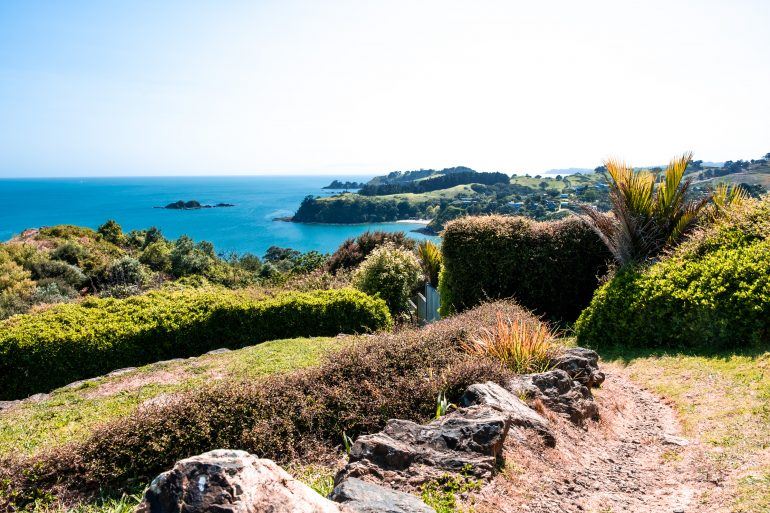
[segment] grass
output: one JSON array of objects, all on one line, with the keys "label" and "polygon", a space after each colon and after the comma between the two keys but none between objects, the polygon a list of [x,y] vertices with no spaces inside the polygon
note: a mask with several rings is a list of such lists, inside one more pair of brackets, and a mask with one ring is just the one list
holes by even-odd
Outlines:
[{"label": "grass", "polygon": [[318,363],[322,355],[340,345],[339,338],[299,338],[267,342],[254,346],[221,354],[148,365],[118,376],[91,379],[74,388],[56,389],[47,400],[35,403],[23,403],[0,415],[0,454],[32,454],[43,448],[85,438],[99,423],[127,415],[147,400],[159,400],[160,396],[193,389],[207,382],[224,378],[252,378],[304,368]]},{"label": "grass", "polygon": [[770,511],[770,352],[706,355],[692,354],[667,354],[603,355],[605,359],[625,367],[631,378],[670,400],[678,412],[686,435],[706,445],[709,464],[703,468],[703,478],[727,486],[732,501],[731,510],[737,513],[757,513]]}]

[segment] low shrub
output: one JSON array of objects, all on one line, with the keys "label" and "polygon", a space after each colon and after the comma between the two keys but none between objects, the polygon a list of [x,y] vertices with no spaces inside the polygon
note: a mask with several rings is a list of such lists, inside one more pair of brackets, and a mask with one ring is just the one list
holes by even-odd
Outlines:
[{"label": "low shrub", "polygon": [[589,307],[582,313],[575,326],[578,343],[599,348],[636,347],[690,348],[710,350],[732,349],[767,343],[770,338],[770,197],[758,202],[748,202],[727,214],[726,218],[696,234],[658,263],[625,267],[599,289]]},{"label": "low shrub", "polygon": [[547,325],[536,319],[507,319],[500,314],[494,327],[485,329],[477,336],[462,345],[463,350],[473,355],[489,357],[499,361],[508,368],[519,374],[543,372],[549,368],[558,348],[555,337]]},{"label": "low shrub", "polygon": [[349,270],[354,268],[361,264],[369,254],[377,248],[387,243],[391,243],[398,247],[409,250],[413,250],[415,244],[414,240],[409,238],[402,232],[368,231],[355,238],[351,238],[344,241],[336,251],[332,254],[327,263],[327,268],[330,272],[335,273],[341,270]]},{"label": "low shrub", "polygon": [[280,463],[322,461],[340,449],[343,431],[353,438],[382,429],[387,419],[398,418],[426,422],[434,416],[437,393],[444,391],[449,399],[456,401],[469,384],[491,380],[503,384],[511,375],[496,362],[472,357],[461,351],[460,344],[494,322],[500,312],[508,318],[529,318],[528,313],[511,303],[502,302],[484,305],[465,314],[437,322],[424,329],[407,329],[394,334],[382,334],[358,339],[330,357],[319,367],[244,383],[225,382],[211,385],[141,407],[128,417],[103,425],[84,441],[63,446],[33,457],[0,461],[0,482],[7,482],[6,504],[12,496],[21,504],[35,495],[48,490],[74,498],[97,494],[105,488],[121,491],[130,483],[145,482],[180,459],[219,447],[242,449]]},{"label": "low shrub", "polygon": [[0,399],[15,399],[36,392],[46,391],[73,381],[102,374],[114,369],[170,358],[196,355],[220,347],[239,347],[267,340],[303,336],[329,336],[344,332],[367,332],[389,327],[392,322],[384,302],[352,289],[301,293],[286,292],[270,298],[256,300],[235,292],[212,289],[190,289],[181,291],[159,291],[124,299],[105,299],[89,298],[80,304],[58,305],[42,313],[17,316],[0,323]]},{"label": "low shrub", "polygon": [[551,222],[536,222],[526,218],[494,215],[462,218],[448,223],[444,233],[442,246],[443,266],[440,276],[441,314],[447,315],[454,311],[462,311],[489,299],[514,298],[523,306],[556,321],[574,321],[584,307],[588,305],[600,279],[607,271],[611,255],[597,235],[577,218]]},{"label": "low shrub", "polygon": [[396,247],[389,243],[374,250],[353,274],[353,283],[356,288],[371,295],[381,297],[387,304],[391,312],[396,316],[408,312],[410,298],[417,287],[422,277],[421,265],[413,253]]}]

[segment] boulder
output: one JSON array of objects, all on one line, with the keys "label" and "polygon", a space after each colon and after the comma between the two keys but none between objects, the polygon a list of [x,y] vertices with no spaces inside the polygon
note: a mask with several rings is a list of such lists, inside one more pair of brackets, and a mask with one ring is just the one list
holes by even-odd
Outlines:
[{"label": "boulder", "polygon": [[601,385],[605,379],[605,375],[599,370],[598,363],[599,356],[595,351],[588,349],[578,347],[565,350],[561,355],[552,361],[553,368],[564,370],[573,380],[579,381],[583,385],[589,387],[597,387]]},{"label": "boulder", "polygon": [[200,455],[178,461],[171,470],[161,474],[154,479],[146,490],[142,501],[135,511],[139,513],[201,513],[208,512],[231,513],[333,513],[352,512],[346,506],[337,504],[321,496],[306,485],[296,480],[271,460],[260,459],[244,451],[232,450],[215,450]]},{"label": "boulder", "polygon": [[587,419],[598,420],[599,416],[598,409],[588,388],[572,378],[565,370],[555,369],[548,372],[518,376],[509,382],[508,389],[515,394],[523,395],[530,400],[540,400],[545,407],[569,419],[575,424],[582,425]]},{"label": "boulder", "polygon": [[546,444],[551,447],[555,446],[555,437],[551,431],[547,420],[531,408],[518,397],[494,382],[488,382],[481,384],[471,385],[460,399],[459,404],[465,407],[476,405],[484,405],[506,414],[511,425],[536,431],[543,439]]},{"label": "boulder", "polygon": [[413,488],[449,473],[469,473],[480,478],[490,478],[495,468],[496,459],[500,454],[511,423],[507,415],[489,406],[473,406],[456,410],[425,425],[403,420],[389,420],[382,432],[359,437],[352,446],[348,465],[335,477],[335,483],[339,483],[348,478],[363,478],[369,481],[387,482],[390,486]]},{"label": "boulder", "polygon": [[436,513],[434,509],[426,505],[422,500],[415,496],[354,478],[349,478],[335,487],[330,497],[333,501],[344,504],[356,513]]}]

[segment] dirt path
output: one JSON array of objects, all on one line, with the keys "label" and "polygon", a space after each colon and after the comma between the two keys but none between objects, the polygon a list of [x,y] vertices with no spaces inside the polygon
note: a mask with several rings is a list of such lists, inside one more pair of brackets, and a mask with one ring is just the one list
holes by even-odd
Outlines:
[{"label": "dirt path", "polygon": [[667,512],[671,513],[704,511],[701,497],[710,485],[699,470],[702,460],[701,448],[696,441],[684,440],[674,411],[660,399],[631,381],[617,369],[612,369],[604,385],[596,394],[602,420],[584,429],[577,428],[560,419],[556,420],[558,436],[556,449],[535,450],[531,447],[513,447],[508,451],[506,469],[476,498],[476,512],[495,511],[541,513],[565,512],[618,513]]}]

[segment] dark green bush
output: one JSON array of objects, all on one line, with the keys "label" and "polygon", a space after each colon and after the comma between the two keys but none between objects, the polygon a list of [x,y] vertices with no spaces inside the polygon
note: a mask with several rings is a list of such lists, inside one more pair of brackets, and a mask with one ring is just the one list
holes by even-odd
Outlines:
[{"label": "dark green bush", "polygon": [[441,305],[442,315],[467,309],[489,299],[513,297],[523,306],[556,321],[573,321],[590,301],[600,279],[607,271],[607,263],[612,258],[605,246],[593,231],[576,218],[550,222],[536,222],[526,218],[495,215],[463,218],[450,222],[444,232],[442,248],[443,266],[440,277]]},{"label": "dark green bush", "polygon": [[[491,380],[502,383],[511,377],[498,363],[470,356],[460,349],[461,344],[495,323],[498,313],[512,319],[530,317],[514,303],[501,302],[484,305],[465,314],[435,323],[424,329],[406,329],[394,334],[381,334],[349,342],[319,367],[248,382],[223,382],[175,396],[164,402],[143,406],[127,417],[103,425],[84,441],[70,444],[29,459],[0,462],[0,483],[7,482],[9,490],[22,502],[42,491],[51,490],[73,497],[82,497],[97,493],[102,486],[124,491],[127,483],[147,481],[179,460],[211,449],[225,447],[244,450],[282,463],[323,461],[336,456],[343,430],[352,437],[380,430],[388,419],[397,418],[425,422],[434,416],[436,397],[441,390],[455,402],[469,384]],[[0,488],[0,509],[3,505],[3,496]]]},{"label": "dark green bush", "polygon": [[218,347],[240,347],[268,340],[302,336],[329,336],[344,332],[362,332],[388,328],[392,321],[384,302],[357,291],[348,289],[302,293],[283,293],[267,299],[256,300],[235,292],[208,289],[175,291],[160,291],[124,299],[88,299],[80,304],[58,305],[42,313],[17,316],[0,323],[0,399],[15,399],[32,393],[46,391],[73,381],[102,374],[111,370],[170,358],[197,355]]},{"label": "dark green bush", "polygon": [[583,312],[575,326],[579,344],[601,348],[663,348],[711,350],[746,348],[770,342],[770,199],[740,207],[724,220],[702,231],[658,263],[645,266],[632,266],[625,268],[599,289],[589,307]]}]

